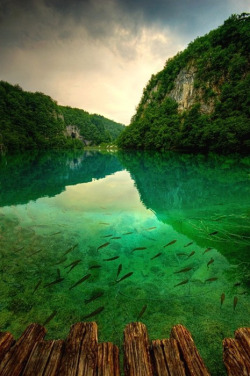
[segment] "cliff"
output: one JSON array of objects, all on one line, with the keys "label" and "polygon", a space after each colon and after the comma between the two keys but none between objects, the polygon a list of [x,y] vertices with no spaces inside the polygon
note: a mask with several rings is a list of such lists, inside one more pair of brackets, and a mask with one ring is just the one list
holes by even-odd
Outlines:
[{"label": "cliff", "polygon": [[250,133],[249,108],[250,94],[249,56],[250,36],[250,18],[248,14],[232,15],[222,26],[206,35],[195,40],[186,49],[167,61],[163,70],[157,74],[152,76],[144,91],[140,102],[130,124],[120,137],[118,143],[123,148],[156,149],[164,150],[175,149],[194,151],[244,152],[248,152],[250,145],[249,137]]}]

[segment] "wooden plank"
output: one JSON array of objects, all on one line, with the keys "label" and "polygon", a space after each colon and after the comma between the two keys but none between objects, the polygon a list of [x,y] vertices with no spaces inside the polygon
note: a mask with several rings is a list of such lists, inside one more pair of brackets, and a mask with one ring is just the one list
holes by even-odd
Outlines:
[{"label": "wooden plank", "polygon": [[64,341],[62,340],[55,340],[54,343],[50,356],[50,357],[45,370],[43,376],[57,376],[60,365],[60,360],[61,362],[64,346]]},{"label": "wooden plank", "polygon": [[13,337],[11,333],[7,332],[0,332],[0,362],[1,362],[5,355],[8,351],[10,348],[14,343],[15,342]]},{"label": "wooden plank", "polygon": [[25,366],[31,352],[36,342],[42,340],[46,332],[45,328],[38,324],[30,324],[26,329],[20,338],[12,348],[8,352],[5,356],[0,366],[0,376],[16,376],[20,375]]},{"label": "wooden plank", "polygon": [[120,376],[119,357],[119,351],[118,347],[109,342],[105,342],[107,343],[102,343],[98,344],[98,361],[97,372],[97,376]]},{"label": "wooden plank", "polygon": [[211,376],[207,369],[204,362],[199,353],[195,345],[191,335],[189,331],[185,327],[181,325],[177,325],[172,328],[171,333],[171,338],[175,338],[177,341],[182,360],[183,358],[185,368],[187,375],[198,376]]},{"label": "wooden plank", "polygon": [[50,356],[51,351],[54,343],[54,341],[40,341],[42,342],[37,342],[32,351],[26,365],[22,376],[31,376],[35,375],[38,376],[42,376],[45,369]]},{"label": "wooden plank", "polygon": [[240,328],[235,331],[235,337],[240,345],[243,353],[249,363],[250,361],[250,328]]},{"label": "wooden plank", "polygon": [[241,351],[241,349],[239,345],[237,340],[229,338],[227,338],[223,340],[223,359],[225,366],[226,367],[228,376],[249,376],[250,374],[250,365],[249,361],[245,358]]},{"label": "wooden plank", "polygon": [[62,358],[61,363],[60,369],[58,375],[61,376],[95,376],[97,371],[97,326],[95,322],[90,322],[84,323],[80,322],[71,326],[70,332],[66,340],[64,353]]},{"label": "wooden plank", "polygon": [[175,339],[171,338],[170,339],[156,340],[152,341],[151,352],[153,360],[154,372],[155,376],[184,376],[186,375],[183,363],[180,358],[180,355],[177,342]]},{"label": "wooden plank", "polygon": [[97,330],[97,324],[94,322],[85,322],[85,334],[82,341],[79,360],[78,371],[79,376],[85,375],[83,376],[97,376],[97,351],[98,347]]},{"label": "wooden plank", "polygon": [[48,375],[52,376],[56,374],[61,356],[61,352],[64,341],[59,340],[57,341],[54,340],[50,341],[45,341],[37,342],[32,351],[28,360],[25,368],[21,376],[41,376]]},{"label": "wooden plank", "polygon": [[150,357],[149,348],[149,343],[147,331],[146,326],[139,322],[131,323],[127,325],[124,331],[124,370],[125,376],[153,376],[152,366]]}]

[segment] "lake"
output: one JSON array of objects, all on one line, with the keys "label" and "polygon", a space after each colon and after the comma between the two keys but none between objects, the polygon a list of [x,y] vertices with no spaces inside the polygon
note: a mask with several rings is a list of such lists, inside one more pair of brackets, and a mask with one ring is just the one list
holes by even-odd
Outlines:
[{"label": "lake", "polygon": [[250,308],[249,288],[250,240],[250,161],[248,157],[210,155],[206,156],[173,153],[137,152],[64,152],[40,153],[36,152],[4,157],[0,160],[0,245],[1,271],[0,330],[11,332],[18,337],[30,322],[46,323],[48,331],[47,338],[66,338],[70,325],[78,321],[94,321],[98,323],[100,341],[111,341],[120,346],[123,340],[123,330],[126,324],[138,319],[147,325],[150,339],[169,337],[171,326],[181,323],[189,329],[204,360],[213,375],[225,375],[222,359],[222,339],[227,336],[232,337],[235,329],[242,326],[249,326]]}]

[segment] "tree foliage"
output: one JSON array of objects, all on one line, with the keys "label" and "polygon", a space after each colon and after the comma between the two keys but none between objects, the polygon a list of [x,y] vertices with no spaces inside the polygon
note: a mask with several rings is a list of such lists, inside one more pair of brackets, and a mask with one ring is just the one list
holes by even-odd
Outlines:
[{"label": "tree foliage", "polygon": [[103,142],[107,143],[115,140],[120,134],[123,131],[124,127],[123,125],[115,122],[104,117],[100,115],[94,114],[90,114],[82,109],[72,108],[68,106],[59,106],[64,118],[66,125],[76,125],[79,129],[82,136],[87,140],[91,140],[93,144],[97,145]]},{"label": "tree foliage", "polygon": [[56,102],[48,96],[38,92],[34,93],[23,91],[21,87],[17,85],[12,85],[4,81],[0,81],[0,150],[3,149],[10,151],[19,151],[33,149],[53,149],[58,148],[62,149],[69,148],[82,148],[83,144],[80,140],[67,137],[65,130],[67,124],[73,124],[78,126],[82,135],[86,139],[91,140],[95,144],[112,141],[120,134],[124,126],[114,122],[99,115],[90,115],[85,111],[68,107],[58,106]]}]

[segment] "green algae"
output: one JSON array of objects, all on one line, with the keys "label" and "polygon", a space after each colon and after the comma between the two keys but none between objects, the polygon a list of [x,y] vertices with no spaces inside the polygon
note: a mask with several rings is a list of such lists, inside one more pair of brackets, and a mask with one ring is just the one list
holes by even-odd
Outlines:
[{"label": "green algae", "polygon": [[[224,374],[221,342],[224,337],[233,336],[233,331],[242,326],[249,326],[250,301],[249,296],[249,177],[246,165],[233,157],[227,162],[216,156],[204,158],[199,156],[169,155],[164,156],[147,154],[119,155],[119,162],[114,155],[108,157],[99,153],[78,155],[67,154],[57,155],[53,165],[53,155],[47,154],[25,162],[23,155],[20,163],[11,164],[9,172],[6,164],[2,168],[9,188],[1,196],[0,221],[0,290],[2,294],[0,306],[0,330],[10,330],[17,338],[30,322],[44,323],[52,314],[52,318],[46,326],[48,330],[47,338],[66,338],[70,325],[97,311],[96,315],[88,319],[98,321],[99,339],[122,345],[122,333],[126,324],[137,319],[143,307],[147,306],[140,320],[146,324],[151,339],[169,337],[171,326],[181,323],[190,330],[200,351],[213,375]],[[117,284],[117,271],[120,263],[123,267],[118,279],[129,273],[134,273]],[[104,294],[86,305],[85,300],[97,293]],[[90,277],[72,289],[69,288],[90,272]],[[53,190],[46,189],[46,181],[54,182]],[[81,260],[70,272],[68,265]],[[234,310],[233,302],[236,295],[239,300]],[[221,306],[221,296],[224,292],[225,300]],[[120,257],[108,262],[102,260],[116,257]],[[39,175],[34,173],[32,169],[38,169]],[[208,266],[211,257],[215,261]],[[56,180],[57,168],[60,179]],[[34,187],[34,192],[30,192],[30,186]],[[51,166],[48,173],[48,160]],[[122,171],[121,162],[126,169]],[[152,259],[159,252],[159,257]]]}]

